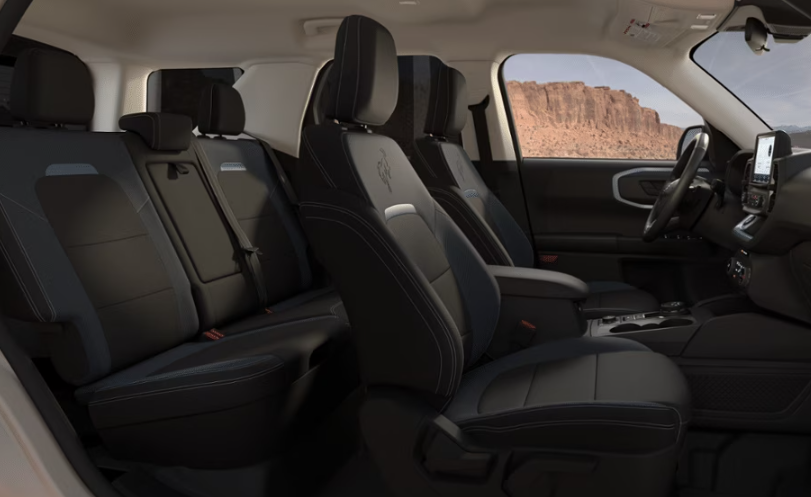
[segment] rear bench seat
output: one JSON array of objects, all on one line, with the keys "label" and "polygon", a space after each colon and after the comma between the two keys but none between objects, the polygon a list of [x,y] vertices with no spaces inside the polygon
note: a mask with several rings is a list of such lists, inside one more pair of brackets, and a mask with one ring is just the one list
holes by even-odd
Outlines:
[{"label": "rear bench seat", "polygon": [[[286,222],[266,222],[267,218],[290,216],[271,201],[255,217],[246,208],[242,219],[256,218],[251,234],[266,254],[262,264],[271,310],[262,309],[253,283],[241,264],[236,246],[201,177],[200,163],[193,150],[190,119],[158,115],[123,118],[121,124],[135,132],[123,134],[66,130],[63,125],[87,125],[93,117],[94,99],[91,75],[80,59],[65,53],[34,49],[23,52],[17,60],[11,88],[11,112],[27,126],[20,128],[0,128],[0,234],[3,313],[18,324],[51,330],[47,352],[62,379],[79,387],[75,398],[85,406],[107,449],[116,457],[167,465],[218,468],[249,464],[270,456],[299,423],[331,408],[326,399],[339,399],[355,385],[346,321],[334,292],[310,291],[311,277],[299,228]],[[267,175],[262,183],[271,186],[274,179]]]}]

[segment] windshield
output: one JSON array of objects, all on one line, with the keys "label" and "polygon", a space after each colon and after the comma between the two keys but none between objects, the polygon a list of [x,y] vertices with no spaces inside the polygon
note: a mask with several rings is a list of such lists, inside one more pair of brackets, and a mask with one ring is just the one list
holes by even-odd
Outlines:
[{"label": "windshield", "polygon": [[714,35],[696,49],[693,56],[694,61],[728,89],[773,129],[781,129],[792,135],[792,145],[811,148],[811,40],[805,39],[796,43],[775,43],[771,35],[768,44],[770,51],[756,56],[745,43],[743,32],[725,32]]}]

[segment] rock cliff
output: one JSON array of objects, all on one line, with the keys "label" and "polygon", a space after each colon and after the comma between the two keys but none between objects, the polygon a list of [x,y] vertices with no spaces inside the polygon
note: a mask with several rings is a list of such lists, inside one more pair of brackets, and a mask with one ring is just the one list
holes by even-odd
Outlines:
[{"label": "rock cliff", "polygon": [[590,87],[581,82],[546,83],[507,81],[507,88],[523,156],[528,157],[581,157],[604,158],[675,159],[676,148],[683,129],[662,123],[657,112],[649,108],[641,107],[637,98],[622,90],[614,90],[608,87]]}]

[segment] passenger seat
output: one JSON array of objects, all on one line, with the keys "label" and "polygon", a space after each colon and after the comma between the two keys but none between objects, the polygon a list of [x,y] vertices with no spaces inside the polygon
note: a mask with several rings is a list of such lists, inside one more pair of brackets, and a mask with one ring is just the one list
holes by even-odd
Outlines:
[{"label": "passenger seat", "polygon": [[[441,63],[432,78],[432,85],[424,131],[428,135],[416,141],[414,167],[431,194],[460,227],[487,264],[504,266],[535,267],[535,256],[532,244],[510,213],[484,182],[463,148],[447,139],[461,133],[467,118],[467,94],[465,78],[460,72]],[[592,319],[614,314],[655,311],[659,309],[659,301],[649,293],[622,282],[600,281],[588,283],[590,296],[582,305],[587,318]]]},{"label": "passenger seat", "polygon": [[[189,149],[192,138],[190,121],[148,115],[136,121],[146,141],[139,136],[67,130],[64,125],[89,125],[94,113],[93,83],[88,68],[72,54],[29,48],[17,58],[11,89],[11,111],[26,127],[0,129],[0,239],[3,256],[2,310],[14,328],[40,333],[47,342],[47,352],[61,378],[78,387],[75,398],[85,406],[107,449],[114,457],[165,465],[216,468],[249,465],[280,451],[289,435],[331,408],[325,401],[354,388],[346,321],[337,311],[337,297],[323,291],[298,298],[307,282],[280,289],[277,294],[288,299],[282,310],[260,310],[231,248],[226,248],[223,223],[198,175],[187,173],[179,181],[177,163],[199,172],[199,164]],[[174,222],[196,228],[193,236],[182,237]],[[139,152],[137,171],[127,145]]]},{"label": "passenger seat", "polygon": [[359,420],[369,452],[387,483],[402,496],[599,496],[652,497],[669,495],[681,446],[691,414],[689,386],[676,363],[634,341],[617,338],[581,338],[554,341],[490,361],[485,354],[500,317],[500,291],[487,266],[444,209],[429,194],[397,143],[368,129],[386,123],[395,107],[398,93],[397,54],[393,36],[376,21],[362,16],[345,17],[337,33],[334,68],[331,72],[329,122],[304,128],[300,155],[301,219],[315,251],[332,275],[350,316],[366,393]]}]

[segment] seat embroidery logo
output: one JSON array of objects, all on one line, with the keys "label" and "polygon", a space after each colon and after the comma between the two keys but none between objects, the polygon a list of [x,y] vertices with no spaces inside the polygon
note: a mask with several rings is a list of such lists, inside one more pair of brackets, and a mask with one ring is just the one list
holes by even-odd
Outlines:
[{"label": "seat embroidery logo", "polygon": [[377,167],[378,173],[382,181],[387,187],[390,193],[392,192],[390,181],[392,177],[391,174],[391,169],[388,163],[386,153],[383,149],[380,149],[382,156],[378,162]]},{"label": "seat embroidery logo", "polygon": [[465,180],[464,172],[462,163],[461,158],[458,154],[456,157],[456,166],[459,173],[463,181]]}]

